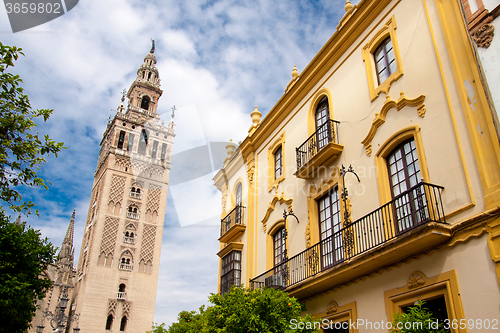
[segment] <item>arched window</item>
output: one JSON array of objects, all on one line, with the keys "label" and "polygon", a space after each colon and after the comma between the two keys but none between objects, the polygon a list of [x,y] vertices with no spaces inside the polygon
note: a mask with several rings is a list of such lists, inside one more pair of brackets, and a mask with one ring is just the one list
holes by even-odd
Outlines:
[{"label": "arched window", "polygon": [[377,74],[378,83],[379,85],[387,79],[390,75],[396,71],[396,63],[395,59],[392,45],[390,36],[382,41],[373,54],[374,57]]},{"label": "arched window", "polygon": [[125,331],[126,329],[127,321],[127,317],[125,316],[123,316],[121,320],[120,327],[120,331]]},{"label": "arched window", "polygon": [[141,108],[145,110],[149,110],[150,100],[151,99],[147,96],[144,96],[141,101]]},{"label": "arched window", "polygon": [[122,149],[124,144],[125,138],[125,131],[120,131],[117,147],[120,149]]},{"label": "arched window", "polygon": [[242,185],[243,184],[239,183],[236,192],[235,204],[236,206],[235,219],[235,223],[237,224],[241,224],[242,222]]},{"label": "arched window", "polygon": [[397,232],[400,233],[412,228],[427,220],[428,216],[426,207],[427,203],[424,192],[418,187],[410,191],[413,188],[422,180],[416,147],[414,139],[413,138],[402,143],[391,152],[387,159],[392,198],[395,199],[394,205],[395,215],[397,219]]},{"label": "arched window", "polygon": [[125,234],[126,237],[130,237],[128,230]]},{"label": "arched window", "polygon": [[318,151],[328,144],[330,136],[330,117],[328,103],[328,99],[325,95],[318,104],[315,114],[316,132],[317,145]]},{"label": "arched window", "polygon": [[112,315],[110,315],[112,314],[108,315],[106,323],[106,330],[110,330],[112,329],[113,319],[114,319]]},{"label": "arched window", "polygon": [[146,130],[144,128],[141,132],[140,138],[139,142],[138,153],[144,155],[146,154],[146,150],[148,143],[148,134]]},{"label": "arched window", "polygon": [[318,206],[320,233],[320,238],[322,242],[321,249],[321,264],[323,269],[327,268],[340,262],[343,260],[342,233],[339,231],[342,229],[342,225],[339,200],[338,187],[335,187],[334,189],[318,200]]},{"label": "arched window", "polygon": [[[274,268],[278,266],[284,261],[284,257],[286,249],[285,236],[285,229],[286,228],[282,227],[274,234],[273,239],[274,264]],[[275,274],[279,274],[281,271],[281,267],[280,267],[275,270]]]},{"label": "arched window", "polygon": [[125,284],[121,283],[119,286],[119,292],[125,292],[126,286]]}]

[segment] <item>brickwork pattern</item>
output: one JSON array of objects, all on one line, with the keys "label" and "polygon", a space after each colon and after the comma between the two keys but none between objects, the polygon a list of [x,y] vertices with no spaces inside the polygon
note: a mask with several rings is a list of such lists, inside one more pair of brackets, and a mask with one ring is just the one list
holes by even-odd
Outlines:
[{"label": "brickwork pattern", "polygon": [[152,264],[153,260],[155,242],[156,230],[156,226],[148,225],[144,225],[144,230],[141,244],[141,248],[140,257],[139,261],[143,260],[146,264],[149,260]]}]

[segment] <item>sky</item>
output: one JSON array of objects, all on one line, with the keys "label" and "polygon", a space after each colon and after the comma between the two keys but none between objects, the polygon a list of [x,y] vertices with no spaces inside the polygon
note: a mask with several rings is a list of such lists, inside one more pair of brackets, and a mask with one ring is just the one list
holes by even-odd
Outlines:
[{"label": "sky", "polygon": [[[24,199],[33,200],[40,212],[39,217],[33,215],[24,219],[57,246],[62,243],[73,209],[76,209],[75,230],[75,261],[78,260],[101,139],[109,117],[114,115],[119,104],[122,90],[130,87],[145,56],[151,48],[151,38],[155,39],[157,61],[163,92],[158,109],[164,119],[170,120],[171,108],[175,105],[176,136],[174,142],[174,155],[214,142],[243,141],[252,122],[250,115],[256,105],[264,116],[279,99],[290,79],[294,64],[300,73],[333,33],[344,11],[344,0],[283,0],[229,1],[177,0],[155,1],[133,0],[85,0],[60,18],[22,32],[12,33],[5,7],[0,7],[0,42],[21,47],[26,55],[17,61],[12,71],[20,75],[33,108],[55,109],[47,123],[39,123],[38,131],[64,143],[67,148],[56,158],[50,157],[38,173],[52,183],[49,189],[21,189]],[[189,182],[171,180],[166,210],[154,322],[172,324],[181,310],[197,310],[217,288],[220,215],[220,195],[210,179],[221,165],[216,164],[208,173]],[[207,200],[196,203],[196,216],[189,215],[189,207],[178,193],[190,193],[195,191]],[[184,166],[172,164],[172,175]]]}]

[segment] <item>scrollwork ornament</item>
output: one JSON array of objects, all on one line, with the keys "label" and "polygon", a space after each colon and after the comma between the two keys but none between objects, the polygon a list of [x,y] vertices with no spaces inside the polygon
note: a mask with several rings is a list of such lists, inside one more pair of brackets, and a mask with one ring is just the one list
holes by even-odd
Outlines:
[{"label": "scrollwork ornament", "polygon": [[425,279],[426,279],[424,274],[420,272],[415,272],[411,274],[407,281],[407,286],[410,290],[411,289],[417,288],[425,284]]},{"label": "scrollwork ornament", "polygon": [[487,23],[483,25],[471,35],[474,41],[479,47],[488,48],[491,44],[494,34],[494,27],[491,23]]},{"label": "scrollwork ornament", "polygon": [[327,315],[329,315],[333,314],[337,312],[339,307],[337,303],[333,300],[329,302],[326,311]]}]

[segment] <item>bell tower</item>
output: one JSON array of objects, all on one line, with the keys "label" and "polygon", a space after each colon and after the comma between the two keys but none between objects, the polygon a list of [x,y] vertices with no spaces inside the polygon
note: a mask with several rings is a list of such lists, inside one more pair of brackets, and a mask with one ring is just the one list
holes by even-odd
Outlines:
[{"label": "bell tower", "polygon": [[[77,270],[75,290],[72,300],[72,311],[80,315],[78,324],[83,332],[145,332],[150,329],[153,321],[168,182],[175,125],[172,117],[168,124],[162,122],[157,112],[158,103],[162,94],[153,41],[153,47],[138,70],[136,79],[124,95],[115,115],[109,120],[102,139],[94,180]],[[124,105],[126,95],[129,105]]]}]

